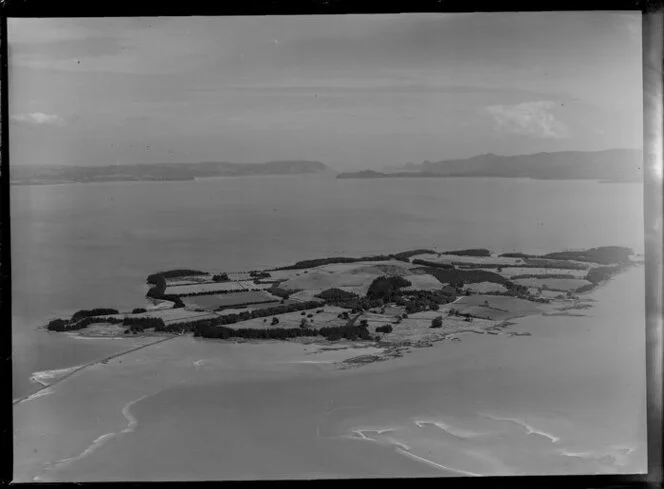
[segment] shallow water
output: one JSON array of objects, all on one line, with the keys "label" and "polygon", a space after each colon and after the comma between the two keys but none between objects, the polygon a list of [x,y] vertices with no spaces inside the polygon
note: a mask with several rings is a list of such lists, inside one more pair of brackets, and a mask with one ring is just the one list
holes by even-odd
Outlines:
[{"label": "shallow water", "polygon": [[104,306],[126,309],[143,306],[145,275],[160,270],[179,267],[231,270],[269,267],[302,259],[334,255],[361,255],[428,247],[441,248],[488,247],[498,251],[520,250],[533,252],[614,244],[643,249],[642,185],[493,179],[338,180],[326,176],[304,177],[294,176],[166,182],[104,183],[11,187],[13,378],[14,397],[30,394],[38,387],[28,381],[33,372],[71,367],[121,350],[125,346],[112,340],[91,340],[83,344],[68,337],[49,335],[36,328],[51,318],[70,314],[77,309]]},{"label": "shallow water", "polygon": [[[51,474],[54,480],[153,480],[321,477],[378,477],[458,475],[637,473],[646,470],[643,268],[632,269],[590,295],[596,301],[585,317],[543,316],[520,319],[512,330],[532,332],[528,337],[464,335],[460,343],[438,343],[435,347],[416,350],[401,358],[343,371],[304,369],[292,374],[240,378],[226,374],[169,388],[136,402],[131,407],[135,430],[113,438],[86,456]],[[204,343],[205,352],[220,346],[221,363],[235,365],[240,359],[220,343]],[[270,356],[259,355],[262,368],[272,369]]]}]

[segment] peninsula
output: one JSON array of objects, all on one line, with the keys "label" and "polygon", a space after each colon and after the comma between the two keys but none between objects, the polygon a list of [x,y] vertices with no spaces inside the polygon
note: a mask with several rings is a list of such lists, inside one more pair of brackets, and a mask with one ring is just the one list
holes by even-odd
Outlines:
[{"label": "peninsula", "polygon": [[91,336],[192,334],[197,337],[230,340],[294,340],[310,342],[335,342],[343,340],[373,344],[384,349],[384,354],[355,358],[354,362],[374,361],[400,355],[410,347],[427,346],[444,339],[456,341],[461,333],[517,335],[509,332],[510,319],[537,314],[575,315],[573,311],[592,307],[582,296],[626,268],[640,263],[628,247],[608,246],[578,251],[564,251],[539,255],[519,253],[494,254],[490,250],[479,248],[441,252],[425,248],[392,254],[361,257],[334,257],[306,260],[273,269],[241,272],[178,269],[155,273],[147,277],[149,306],[124,312],[109,307],[78,311],[67,319],[53,319],[46,326],[47,330]]}]

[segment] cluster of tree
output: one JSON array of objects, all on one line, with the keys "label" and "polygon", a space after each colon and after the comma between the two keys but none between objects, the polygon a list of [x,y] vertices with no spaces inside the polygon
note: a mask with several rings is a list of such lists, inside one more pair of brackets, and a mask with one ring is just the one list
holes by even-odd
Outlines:
[{"label": "cluster of tree", "polygon": [[523,279],[533,278],[540,279],[573,279],[576,277],[571,274],[523,274],[519,275],[515,275],[510,278],[510,280]]},{"label": "cluster of tree", "polygon": [[78,330],[83,329],[96,322],[102,322],[114,324],[119,324],[123,322],[123,320],[118,318],[104,317],[106,318],[96,317],[86,317],[77,321],[58,319],[54,319],[47,324],[47,329],[51,331],[61,332]]},{"label": "cluster of tree", "polygon": [[354,301],[360,298],[358,295],[351,292],[348,292],[338,288],[330,288],[329,290],[328,288],[315,296],[325,300],[328,304],[332,304],[345,303],[349,301]]},{"label": "cluster of tree", "polygon": [[396,304],[404,307],[407,314],[413,314],[419,312],[430,310],[438,310],[440,305],[446,304],[452,302],[456,299],[456,290],[452,288],[446,288],[443,290],[430,291],[426,290],[408,291],[401,297],[395,301]]},{"label": "cluster of tree", "polygon": [[362,324],[358,326],[350,325],[334,327],[324,327],[317,330],[320,335],[331,341],[341,340],[342,339],[355,340],[360,339],[367,340],[371,339],[367,326]]},{"label": "cluster of tree", "polygon": [[291,295],[300,291],[300,289],[287,289],[279,287],[277,282],[268,289],[269,293],[285,300],[289,298]]},{"label": "cluster of tree", "polygon": [[581,251],[567,251],[550,253],[542,256],[544,258],[567,260],[573,260],[587,262],[597,263],[606,265],[620,263],[626,263],[630,261],[629,256],[633,254],[633,250],[627,247],[613,246],[604,246]]},{"label": "cluster of tree", "polygon": [[276,270],[292,270],[312,268],[330,264],[351,263],[362,261],[382,261],[389,260],[391,257],[384,255],[377,256],[359,258],[349,257],[334,257],[315,259],[299,261],[292,265],[279,268]]},{"label": "cluster of tree", "polygon": [[434,254],[438,252],[428,249],[419,249],[415,250],[405,251],[393,254],[383,255],[377,255],[362,257],[332,257],[299,261],[292,265],[286,266],[274,270],[290,270],[310,268],[331,264],[344,263],[352,263],[366,261],[386,261],[395,259],[398,260],[408,262],[410,257],[421,254]]},{"label": "cluster of tree", "polygon": [[535,256],[519,252],[511,252],[507,253],[504,253],[499,255],[500,257],[517,258],[523,258],[521,259],[533,257]]},{"label": "cluster of tree", "polygon": [[471,315],[470,313],[463,313],[456,309],[453,308],[449,310],[448,315],[449,316],[463,317],[466,322],[471,322],[474,317],[479,319],[483,319],[479,317]]},{"label": "cluster of tree", "polygon": [[221,273],[213,275],[212,280],[215,282],[224,282],[229,281],[229,278],[227,273]]},{"label": "cluster of tree", "polygon": [[356,326],[325,327],[317,330],[309,328],[283,328],[263,329],[241,328],[235,329],[222,326],[217,326],[207,322],[202,322],[195,325],[193,329],[194,336],[208,338],[225,339],[236,338],[259,339],[287,339],[301,337],[308,337],[321,336],[329,340],[333,340],[348,339],[352,340],[363,339],[370,339],[369,333],[366,327]]},{"label": "cluster of tree", "polygon": [[431,324],[431,328],[441,328],[443,324],[443,320],[442,316],[437,316],[437,317],[433,319]]},{"label": "cluster of tree", "polygon": [[194,323],[188,324],[179,323],[175,323],[167,324],[164,323],[159,325],[155,325],[155,332],[161,332],[174,333],[181,334],[187,331],[190,331]]},{"label": "cluster of tree", "polygon": [[153,328],[156,330],[162,330],[165,328],[165,324],[162,318],[150,317],[125,317],[122,323],[124,326],[128,326],[132,332],[141,332],[146,329]]},{"label": "cluster of tree", "polygon": [[582,293],[587,292],[595,288],[597,284],[591,283],[592,284],[587,284],[579,287],[574,290],[575,293]]},{"label": "cluster of tree", "polygon": [[456,287],[462,286],[467,283],[474,283],[489,282],[501,284],[507,286],[513,283],[511,281],[499,274],[487,270],[471,269],[467,270],[454,268],[452,269],[428,267],[423,267],[422,270],[438,279],[443,284],[449,284]]},{"label": "cluster of tree", "polygon": [[250,302],[238,303],[228,305],[224,305],[220,306],[215,309],[217,311],[222,311],[226,309],[236,309],[245,308],[252,305],[271,303],[277,303],[273,299],[269,299],[265,299],[260,301],[256,300]]},{"label": "cluster of tree", "polygon": [[307,301],[305,302],[286,304],[267,308],[243,311],[236,314],[229,314],[221,316],[215,320],[219,325],[231,324],[252,319],[261,318],[299,311],[304,311],[320,307],[321,303],[317,301]]},{"label": "cluster of tree", "polygon": [[406,262],[413,256],[424,254],[434,254],[438,253],[434,250],[426,249],[419,249],[415,250],[407,251],[397,253],[392,255],[394,259]]},{"label": "cluster of tree", "polygon": [[209,295],[219,295],[239,293],[246,292],[259,292],[263,290],[262,288],[255,288],[248,289],[242,288],[230,289],[204,290],[200,291],[183,293],[179,294],[179,296],[184,297],[196,296]]},{"label": "cluster of tree", "polygon": [[171,270],[165,271],[149,275],[146,282],[153,284],[156,282],[152,281],[159,276],[165,279],[170,278],[176,278],[190,276],[207,275],[207,273],[202,271],[197,270],[185,269],[175,269]]},{"label": "cluster of tree", "polygon": [[487,249],[462,249],[464,250],[448,251],[442,253],[448,255],[464,256],[483,257],[491,257],[491,252]]},{"label": "cluster of tree", "polygon": [[426,260],[420,259],[415,259],[411,262],[414,264],[430,267],[438,268],[451,269],[455,269],[454,265],[447,263],[434,262]]},{"label": "cluster of tree", "polygon": [[388,324],[386,325],[377,327],[376,330],[376,332],[385,333],[391,333],[393,330],[392,326]]},{"label": "cluster of tree", "polygon": [[146,309],[144,308],[136,308],[132,310],[132,314],[137,314],[146,312]]},{"label": "cluster of tree", "polygon": [[[258,318],[264,318],[281,314],[320,307],[320,302],[309,301],[309,302],[296,303],[249,311],[248,310],[235,314],[227,314],[211,319],[203,319],[179,322],[174,324],[166,325],[161,324],[155,325],[155,331],[170,332],[180,332],[191,331],[198,327],[218,327]],[[279,324],[279,318],[273,317],[271,325]]]},{"label": "cluster of tree", "polygon": [[73,322],[89,317],[106,315],[110,315],[119,314],[118,310],[110,308],[94,308],[96,309],[84,310],[80,310],[72,315],[71,320]]},{"label": "cluster of tree", "polygon": [[254,278],[259,279],[271,278],[271,274],[269,272],[263,271],[251,271],[250,270],[249,275]]},{"label": "cluster of tree", "polygon": [[367,291],[366,297],[370,300],[376,300],[381,299],[385,302],[389,302],[393,301],[400,296],[400,288],[411,286],[413,284],[404,278],[399,276],[382,276],[374,278]]},{"label": "cluster of tree", "polygon": [[545,258],[537,257],[535,258],[526,258],[524,264],[520,264],[519,267],[530,268],[549,268],[564,269],[585,270],[589,266],[583,263],[578,263],[567,261],[561,259]]},{"label": "cluster of tree", "polygon": [[[616,265],[612,266],[600,266],[592,268],[589,270],[585,277],[585,279],[593,284],[597,284],[606,280],[607,280],[624,269],[624,265]],[[579,291],[577,288],[577,292]]]},{"label": "cluster of tree", "polygon": [[[155,299],[169,301],[174,303],[174,308],[184,308],[185,305],[179,296],[165,294],[167,286],[166,278],[160,274],[153,274],[147,277],[147,282],[153,286],[147,292],[146,296]],[[169,273],[178,272],[178,270],[172,271]]]},{"label": "cluster of tree", "polygon": [[307,336],[317,336],[317,331],[313,329],[293,328],[258,329],[246,328],[234,329],[223,326],[216,326],[208,324],[196,324],[193,329],[194,336],[198,337],[220,339],[240,338],[259,339],[286,339]]}]

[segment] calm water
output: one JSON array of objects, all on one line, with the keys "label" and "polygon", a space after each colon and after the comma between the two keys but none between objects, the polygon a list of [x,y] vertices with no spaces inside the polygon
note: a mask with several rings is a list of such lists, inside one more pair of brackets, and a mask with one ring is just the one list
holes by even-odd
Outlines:
[{"label": "calm water", "polygon": [[14,380],[14,397],[34,391],[29,379],[32,372],[74,366],[126,347],[126,340],[78,340],[37,330],[44,320],[94,305],[126,309],[143,305],[145,275],[166,268],[189,267],[216,270],[239,270],[283,264],[301,259],[341,254],[356,255],[387,252],[423,247],[446,249],[483,246],[498,251],[520,250],[533,252],[614,244],[630,246],[639,250],[643,248],[642,189],[640,185],[493,179],[340,180],[317,177],[262,177],[200,180],[189,182],[151,182],[11,187]]}]

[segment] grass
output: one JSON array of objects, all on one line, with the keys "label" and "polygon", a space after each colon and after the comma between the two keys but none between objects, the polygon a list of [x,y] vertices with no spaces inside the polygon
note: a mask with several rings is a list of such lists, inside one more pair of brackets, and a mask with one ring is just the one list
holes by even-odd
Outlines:
[{"label": "grass", "polygon": [[[279,324],[271,326],[271,317],[263,318],[257,318],[239,322],[229,326],[234,329],[247,328],[265,329],[276,328],[295,328],[299,327],[303,318],[306,318],[309,323],[309,327],[316,329],[323,327],[335,326],[344,326],[348,321],[337,317],[339,314],[349,310],[334,306],[321,306],[321,309],[313,309],[305,311],[297,311],[276,316],[279,320]],[[323,309],[321,314],[316,312]],[[302,312],[307,313],[302,316]],[[311,313],[311,318],[307,317]]]},{"label": "grass", "polygon": [[270,303],[278,302],[280,299],[264,292],[256,291],[243,291],[241,292],[235,292],[227,294],[215,295],[206,295],[186,297],[182,300],[188,305],[192,305],[210,310],[214,310],[220,307],[229,307],[241,305],[247,305],[263,303]]},{"label": "grass", "polygon": [[571,291],[583,286],[590,285],[589,281],[581,279],[575,279],[547,278],[543,279],[535,278],[524,278],[520,279],[512,279],[515,283],[529,287],[539,288],[540,287],[546,287],[547,289],[566,292]]}]

